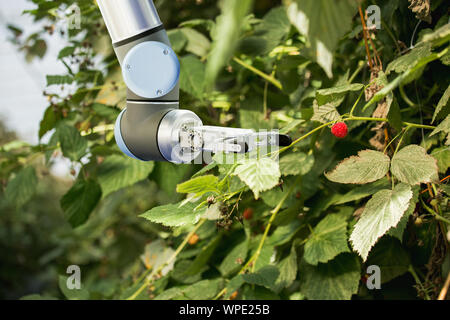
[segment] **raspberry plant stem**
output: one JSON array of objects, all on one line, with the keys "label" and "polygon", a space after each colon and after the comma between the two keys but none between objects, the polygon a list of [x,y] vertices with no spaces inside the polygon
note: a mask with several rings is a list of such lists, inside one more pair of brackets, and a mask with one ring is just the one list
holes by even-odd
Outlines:
[{"label": "raspberry plant stem", "polygon": [[264,79],[271,83],[276,87],[281,90],[283,89],[283,88],[280,82],[272,76],[268,75],[267,74],[252,66],[248,64],[240,59],[236,57],[234,57],[233,60],[234,61],[242,66],[247,69],[258,75]]},{"label": "raspberry plant stem", "polygon": [[141,294],[143,290],[151,284],[153,280],[153,277],[159,273],[168,265],[174,261],[178,255],[184,248],[187,244],[190,238],[198,231],[201,226],[205,223],[206,219],[201,219],[194,228],[185,238],[181,244],[180,244],[176,250],[168,260],[160,266],[152,271],[148,277],[146,279],[143,285],[133,294],[125,300],[134,300]]}]

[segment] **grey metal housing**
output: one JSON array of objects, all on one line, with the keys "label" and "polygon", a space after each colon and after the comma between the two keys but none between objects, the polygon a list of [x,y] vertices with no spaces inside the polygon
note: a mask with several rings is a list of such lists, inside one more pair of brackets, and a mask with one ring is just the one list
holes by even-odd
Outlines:
[{"label": "grey metal housing", "polygon": [[[159,125],[166,114],[173,110],[179,109],[179,82],[173,89],[163,96],[149,100],[138,95],[127,88],[127,107],[120,122],[120,129],[121,137],[129,151],[137,158],[144,161],[172,161],[162,156],[158,143],[158,135]],[[120,64],[131,49],[142,42],[155,41],[171,46],[169,39],[151,0],[99,0],[98,3],[113,42],[114,49]]]}]

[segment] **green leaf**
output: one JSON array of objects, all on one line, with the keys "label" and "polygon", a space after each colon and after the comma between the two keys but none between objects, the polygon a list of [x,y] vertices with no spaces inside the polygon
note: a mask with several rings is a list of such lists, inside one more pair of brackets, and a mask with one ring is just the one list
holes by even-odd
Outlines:
[{"label": "green leaf", "polygon": [[36,193],[38,181],[35,170],[33,167],[28,166],[19,171],[16,175],[7,185],[5,192],[5,197],[8,203],[12,204],[17,208],[19,208],[26,204],[32,197]]},{"label": "green leaf", "polygon": [[413,194],[410,186],[406,184],[399,184],[392,190],[382,190],[376,193],[368,202],[360,218],[356,224],[350,237],[351,242],[354,250],[358,252],[365,262],[369,253],[374,244],[391,228],[397,226],[408,207]]},{"label": "green leaf", "polygon": [[344,160],[330,173],[325,173],[325,176],[331,181],[339,183],[363,184],[376,181],[384,177],[389,170],[390,160],[388,156],[380,152],[371,150],[359,151],[358,156],[350,157]]},{"label": "green leaf", "polygon": [[340,105],[343,99],[348,92],[353,91],[359,91],[364,88],[364,84],[344,84],[346,85],[341,85],[334,87],[326,89],[317,90],[316,94],[316,98],[319,106],[321,106],[329,103],[330,104],[336,107]]},{"label": "green leaf", "polygon": [[139,216],[155,223],[159,223],[169,227],[177,227],[189,224],[193,224],[197,223],[200,218],[204,213],[206,209],[199,209],[194,211],[196,205],[192,203],[187,203],[183,205],[183,203],[176,204],[172,204],[156,207]]},{"label": "green leaf", "polygon": [[449,113],[448,106],[448,101],[450,97],[450,86],[448,86],[448,87],[439,101],[432,118],[432,124],[437,119],[441,111],[445,108],[445,110],[447,114]]},{"label": "green leaf", "polygon": [[[389,109],[387,116],[388,121],[391,126],[395,129],[400,132],[402,130],[403,126],[403,122],[401,113],[399,105],[396,99],[392,97],[392,102]],[[391,93],[388,97],[392,95]]]},{"label": "green leaf", "polygon": [[63,153],[63,155],[73,161],[78,161],[86,154],[86,150],[88,146],[87,140],[83,137],[80,134],[76,128],[62,123],[57,126],[56,134],[61,145],[61,149]]},{"label": "green leaf", "polygon": [[392,174],[400,181],[411,185],[416,185],[421,183],[438,182],[438,168],[436,159],[426,153],[424,148],[417,145],[408,145],[393,156],[391,167]]},{"label": "green leaf", "polygon": [[307,264],[303,259],[300,265],[300,292],[306,296],[309,300],[350,300],[353,294],[357,293],[360,279],[360,264],[356,255],[347,253],[339,255],[333,260],[325,264],[319,263],[317,267]]},{"label": "green leaf", "polygon": [[241,164],[236,167],[234,174],[238,176],[242,181],[248,185],[253,192],[257,200],[261,191],[262,192],[271,189],[277,185],[281,176],[279,164],[273,160],[269,158],[263,158],[261,159],[254,159],[244,160]]},{"label": "green leaf", "polygon": [[[443,132],[447,134],[449,134],[450,132],[450,113],[432,132],[430,135],[431,136],[432,136],[438,133]],[[447,145],[449,144],[447,143],[446,143]]]},{"label": "green leaf", "polygon": [[90,107],[97,115],[104,119],[108,119],[114,122],[119,115],[120,111],[118,108],[111,106],[99,103],[93,103]]},{"label": "green leaf", "polygon": [[66,299],[71,300],[88,300],[90,295],[89,291],[87,291],[82,285],[81,289],[70,289],[67,287],[67,283],[68,277],[66,276],[59,276],[59,287],[61,291],[64,295]]},{"label": "green leaf", "polygon": [[105,161],[101,163],[98,169],[98,181],[102,189],[103,197],[123,188],[131,186],[138,182],[147,178],[154,168],[154,163],[137,161],[130,158],[118,155],[113,155],[108,157]]},{"label": "green leaf", "polygon": [[183,299],[192,300],[209,300],[214,298],[219,292],[223,286],[223,279],[215,279],[213,280],[203,280],[196,283],[187,287],[182,291]]},{"label": "green leaf", "polygon": [[75,53],[76,47],[72,46],[70,46],[63,48],[59,53],[58,55],[58,59],[62,59],[71,55]]},{"label": "green leaf", "polygon": [[214,84],[217,77],[221,70],[232,56],[240,37],[242,26],[242,22],[250,10],[253,2],[252,0],[226,0],[219,3],[221,14],[217,19],[216,26],[213,32],[213,44],[211,52],[208,58],[206,69],[206,83],[210,85]]},{"label": "green leaf", "polygon": [[449,42],[450,40],[450,24],[448,23],[447,23],[433,32],[425,35],[421,41],[431,43],[433,47],[436,47]]},{"label": "green leaf", "polygon": [[187,43],[185,49],[186,51],[194,54],[200,57],[205,57],[208,53],[210,49],[211,45],[209,39],[199,32],[194,29],[188,28],[179,29],[187,40]]},{"label": "green leaf", "polygon": [[220,234],[206,244],[200,252],[189,266],[183,273],[183,277],[187,277],[195,275],[202,271],[205,265],[207,265],[210,259],[220,242],[222,238],[222,234]]},{"label": "green leaf", "polygon": [[88,219],[90,215],[97,205],[101,198],[102,193],[101,188],[96,181],[90,179],[86,180],[78,180],[66,194],[62,198],[60,202],[61,206],[64,211],[68,221],[74,229],[75,228],[85,223]]},{"label": "green leaf", "polygon": [[310,50],[309,55],[313,59],[322,67],[330,79],[333,75],[332,70],[333,58],[333,54],[340,39],[351,29],[352,19],[357,11],[357,2],[352,0],[328,1],[330,0],[284,0],[288,7],[288,15],[291,22],[299,31],[307,37]]},{"label": "green leaf", "polygon": [[248,245],[247,241],[243,241],[232,249],[227,255],[222,262],[218,268],[221,273],[223,277],[228,277],[232,274],[238,271],[243,266],[238,262],[240,261],[244,262],[247,256],[248,249]]},{"label": "green leaf", "polygon": [[279,246],[287,243],[294,237],[297,232],[297,231],[301,229],[301,223],[297,220],[293,220],[293,221],[286,225],[279,226],[268,239],[267,243],[273,246]]},{"label": "green leaf", "polygon": [[445,146],[443,147],[434,149],[430,156],[434,157],[437,161],[437,163],[439,170],[440,173],[445,174],[450,166],[450,147]]},{"label": "green leaf", "polygon": [[74,80],[73,77],[72,77],[68,75],[48,75],[46,76],[47,82],[47,86],[57,85],[72,84]]},{"label": "green leaf", "polygon": [[314,156],[311,154],[308,155],[304,153],[299,152],[295,153],[292,153],[288,155],[282,157],[279,164],[281,173],[283,176],[296,175],[304,175],[308,173],[312,168],[314,164]]},{"label": "green leaf", "polygon": [[264,41],[265,45],[263,50],[258,53],[263,54],[267,54],[280,44],[282,40],[286,38],[289,33],[291,26],[286,11],[284,7],[277,7],[272,9],[266,14],[261,22],[261,24],[257,25],[254,32],[255,36],[261,37]]},{"label": "green leaf", "polygon": [[395,239],[389,237],[385,237],[374,247],[370,256],[367,262],[367,265],[376,265],[380,267],[381,273],[381,284],[388,282],[397,277],[402,275],[407,272],[410,264],[410,260],[408,254],[402,247],[399,241]]},{"label": "green leaf", "polygon": [[280,274],[277,279],[274,286],[274,291],[277,293],[281,292],[285,288],[290,286],[295,280],[297,276],[297,268],[298,270],[297,261],[297,253],[294,245],[293,245],[290,252],[289,256],[282,260],[278,265],[279,270]]},{"label": "green leaf", "polygon": [[379,191],[383,189],[389,188],[391,185],[387,177],[372,183],[363,185],[352,189],[347,193],[343,195],[336,195],[333,199],[332,204],[337,205],[346,203],[359,200],[370,196]]},{"label": "green leaf", "polygon": [[218,177],[211,175],[206,175],[204,176],[197,177],[178,185],[176,191],[179,193],[195,194],[198,197],[204,194],[209,192],[213,192],[218,193],[218,185],[219,181]]},{"label": "green leaf", "polygon": [[431,55],[431,45],[428,43],[424,43],[426,44],[420,45],[413,49],[407,54],[400,57],[390,63],[387,68],[385,73],[388,75],[393,71],[397,73],[402,73],[408,70],[416,64],[418,60],[427,57]]},{"label": "green leaf", "polygon": [[417,204],[419,200],[420,188],[419,186],[413,186],[412,189],[413,192],[413,196],[410,201],[408,208],[397,225],[389,230],[387,234],[400,240],[401,242],[403,239],[403,235],[406,228],[410,216],[412,215],[416,208],[416,204]]},{"label": "green leaf", "polygon": [[203,101],[205,82],[205,65],[197,58],[191,55],[189,55],[180,59],[181,66],[180,81],[180,88],[194,97]]},{"label": "green leaf", "polygon": [[339,254],[343,252],[350,252],[347,242],[347,222],[345,216],[334,214],[330,214],[323,218],[313,230],[305,246],[304,258],[306,262],[312,265],[317,265],[319,262],[324,263],[334,258]]},{"label": "green leaf", "polygon": [[170,42],[174,51],[178,53],[180,53],[185,47],[188,41],[187,37],[184,34],[180,29],[175,29],[171,30],[168,30],[167,33]]},{"label": "green leaf", "polygon": [[317,121],[322,123],[326,123],[339,120],[341,117],[335,106],[329,103],[321,106],[318,105],[317,100],[315,100],[313,105],[314,113],[313,117],[310,119],[313,121]]},{"label": "green leaf", "polygon": [[57,117],[54,111],[54,108],[55,107],[51,106],[46,109],[43,118],[40,123],[39,134],[39,138],[42,138],[46,133],[54,128],[56,124],[57,118]]},{"label": "green leaf", "polygon": [[275,284],[280,274],[280,273],[277,267],[273,265],[268,265],[263,267],[254,273],[247,274],[243,274],[242,277],[243,281],[247,283],[260,286],[265,287],[269,289],[274,290]]},{"label": "green leaf", "polygon": [[377,102],[383,99],[388,95],[395,89],[401,85],[408,83],[418,78],[422,73],[426,65],[427,65],[431,62],[436,60],[440,58],[442,54],[432,53],[432,54],[421,59],[412,64],[408,70],[401,74],[375,94],[369,102],[367,102],[363,109],[363,111]]}]

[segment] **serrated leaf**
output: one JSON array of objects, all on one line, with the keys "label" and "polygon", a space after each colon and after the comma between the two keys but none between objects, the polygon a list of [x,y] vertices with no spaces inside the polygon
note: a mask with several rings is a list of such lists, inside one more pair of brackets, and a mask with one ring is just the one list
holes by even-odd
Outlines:
[{"label": "serrated leaf", "polygon": [[376,265],[380,267],[381,275],[381,284],[388,282],[397,277],[407,272],[410,264],[410,260],[407,252],[403,249],[398,240],[388,237],[384,237],[373,249],[367,262],[367,265]]},{"label": "serrated leaf", "polygon": [[403,122],[400,108],[398,103],[396,99],[392,97],[392,102],[389,108],[388,115],[387,113],[387,118],[390,125],[395,129],[400,132],[401,131],[403,126]]},{"label": "serrated leaf", "polygon": [[424,35],[422,41],[425,42],[431,43],[433,47],[436,47],[449,42],[450,40],[450,24],[446,23],[433,32],[428,34]]},{"label": "serrated leaf", "polygon": [[58,280],[60,290],[64,295],[66,299],[71,300],[88,300],[90,295],[89,291],[84,288],[82,284],[81,283],[82,287],[79,289],[69,289],[67,285],[68,276],[59,276],[59,282]]},{"label": "serrated leaf", "polygon": [[438,168],[436,159],[429,155],[424,148],[417,145],[409,145],[401,150],[393,156],[391,166],[391,172],[399,181],[412,185],[416,185],[421,183],[438,182]]},{"label": "serrated leaf", "polygon": [[295,153],[292,153],[288,155],[282,157],[279,164],[281,173],[283,176],[296,175],[304,175],[308,173],[312,168],[314,164],[314,156],[311,154],[308,155],[304,153],[299,152]]},{"label": "serrated leaf", "polygon": [[[432,118],[432,124],[436,120],[443,108],[447,108],[448,106],[448,101],[450,97],[450,86],[448,86],[448,87],[439,101]],[[447,111],[447,115],[449,110],[445,109]]]},{"label": "serrated leaf", "polygon": [[289,34],[291,27],[286,11],[284,7],[277,7],[270,10],[264,17],[260,24],[256,26],[255,31],[255,36],[259,36],[263,39],[264,43],[264,47],[259,53],[263,55],[268,53],[274,48],[279,45],[282,40]]},{"label": "serrated leaf", "polygon": [[169,227],[177,227],[189,224],[193,224],[197,223],[200,218],[204,213],[206,209],[199,209],[194,211],[196,205],[192,203],[188,203],[181,205],[184,203],[179,203],[175,204],[172,204],[156,207],[139,216],[155,223],[159,223]]},{"label": "serrated leaf", "polygon": [[194,97],[203,101],[205,82],[205,65],[197,58],[191,55],[180,59],[181,68],[180,79],[180,88]]},{"label": "serrated leaf", "polygon": [[243,274],[242,277],[243,281],[247,283],[260,286],[265,287],[269,289],[274,290],[275,283],[280,274],[280,273],[277,267],[273,265],[268,265],[261,268],[254,273],[247,274]]},{"label": "serrated leaf", "polygon": [[385,73],[388,75],[393,71],[397,73],[402,73],[406,71],[416,64],[418,60],[419,60],[428,56],[431,55],[431,44],[427,43],[419,46],[411,50],[409,53],[402,56],[391,62],[388,66]]},{"label": "serrated leaf", "polygon": [[312,265],[317,265],[319,262],[324,263],[334,258],[339,254],[343,252],[350,252],[347,242],[347,222],[345,216],[334,214],[330,214],[320,221],[318,225],[313,230],[305,246],[304,258],[306,262]]},{"label": "serrated leaf", "polygon": [[5,197],[8,203],[12,204],[17,208],[19,208],[26,204],[32,197],[35,193],[37,188],[38,181],[35,170],[33,167],[28,166],[19,171],[16,175],[7,185],[5,192]]},{"label": "serrated leaf", "polygon": [[138,182],[147,178],[154,168],[154,163],[150,162],[142,162],[136,161],[130,158],[117,155],[112,155],[99,165],[98,181],[102,189],[103,197],[123,188],[131,186]]},{"label": "serrated leaf", "polygon": [[281,292],[285,288],[290,286],[295,280],[297,276],[298,267],[297,262],[297,253],[294,245],[293,245],[290,252],[289,256],[282,260],[278,265],[279,270],[280,274],[276,280],[273,290],[277,293]]},{"label": "serrated leaf", "polygon": [[437,161],[438,167],[440,173],[445,174],[450,166],[450,147],[446,146],[443,147],[434,149],[430,156],[434,157]]},{"label": "serrated leaf", "polygon": [[385,178],[369,184],[367,184],[353,188],[347,193],[343,195],[338,195],[333,198],[332,204],[337,205],[359,200],[370,196],[379,191],[383,189],[389,188],[391,184],[390,183],[387,178]]},{"label": "serrated leaf", "polygon": [[340,39],[351,29],[352,19],[357,11],[357,2],[352,0],[331,1],[327,0],[291,0],[285,2],[288,7],[288,15],[291,22],[303,34],[307,36],[310,49],[310,55],[325,71],[330,79],[332,76],[332,72],[333,54]]},{"label": "serrated leaf", "polygon": [[450,113],[432,132],[430,135],[431,136],[432,136],[438,133],[443,132],[449,134],[450,132]]},{"label": "serrated leaf", "polygon": [[154,163],[150,162],[144,162],[136,161],[130,158],[117,155],[112,155],[99,165],[98,174],[98,181],[102,189],[103,197],[123,188],[131,186],[138,182],[147,178],[149,174],[153,171]]},{"label": "serrated leaf", "polygon": [[186,37],[180,29],[171,29],[173,30],[168,30],[167,33],[168,37],[173,49],[176,53],[180,53],[185,47],[188,41],[187,37]]},{"label": "serrated leaf", "polygon": [[350,157],[344,160],[330,173],[325,173],[325,176],[331,181],[339,183],[363,184],[373,182],[382,178],[389,172],[390,160],[388,156],[380,152],[371,150],[359,151],[358,156]]},{"label": "serrated leaf", "polygon": [[90,215],[97,205],[101,198],[102,193],[101,188],[96,181],[91,179],[87,180],[78,180],[66,194],[62,198],[60,202],[61,206],[65,213],[66,218],[73,228],[75,228],[85,223],[88,219]]},{"label": "serrated leaf", "polygon": [[419,200],[420,188],[419,186],[413,186],[412,189],[413,192],[413,196],[410,201],[408,208],[397,225],[389,230],[387,234],[400,240],[401,242],[403,239],[403,235],[406,228],[410,216],[412,215],[416,208],[416,204],[417,204]]},{"label": "serrated leaf", "polygon": [[414,196],[410,186],[402,183],[398,185],[392,190],[382,190],[376,193],[368,202],[360,218],[356,224],[350,237],[351,242],[354,250],[358,252],[365,262],[369,253],[374,244],[390,229],[397,225],[408,208],[410,200]]},{"label": "serrated leaf", "polygon": [[223,286],[223,279],[215,279],[213,280],[203,280],[196,283],[187,287],[182,291],[183,299],[194,300],[209,300],[214,298]]},{"label": "serrated leaf", "polygon": [[355,254],[344,253],[339,255],[333,260],[325,264],[319,263],[317,267],[307,264],[303,259],[300,265],[300,292],[306,296],[309,300],[350,300],[353,294],[357,293],[360,279],[360,262]]},{"label": "serrated leaf", "polygon": [[63,155],[73,161],[77,161],[81,158],[86,154],[86,150],[88,146],[87,140],[83,137],[80,134],[76,128],[62,123],[57,126],[56,133],[59,141],[61,145],[61,149],[63,153]]},{"label": "serrated leaf", "polygon": [[197,177],[178,185],[176,191],[179,193],[187,193],[187,194],[191,193],[197,195],[195,196],[200,196],[208,192],[213,192],[218,193],[218,185],[219,181],[218,177],[211,175],[206,175],[204,176]]},{"label": "serrated leaf", "polygon": [[269,245],[274,246],[280,246],[289,242],[301,228],[301,223],[297,220],[295,220],[290,222],[290,223],[286,225],[278,226],[271,236],[269,238],[267,242]]},{"label": "serrated leaf", "polygon": [[208,38],[201,33],[194,29],[190,28],[182,28],[179,29],[187,40],[186,45],[184,49],[188,52],[192,53],[200,57],[203,57],[207,55],[211,47],[211,43]]},{"label": "serrated leaf", "polygon": [[341,104],[343,99],[348,92],[353,91],[359,91],[364,88],[364,84],[347,84],[343,85],[339,85],[335,87],[324,89],[317,90],[316,97],[319,107],[328,103],[336,107]]},{"label": "serrated leaf", "polygon": [[222,275],[222,276],[227,277],[234,273],[238,271],[242,266],[239,262],[240,261],[244,262],[247,256],[248,249],[248,245],[247,241],[243,241],[232,249],[227,255],[222,262],[218,268]]},{"label": "serrated leaf", "polygon": [[426,65],[433,61],[434,61],[440,57],[438,53],[432,53],[432,54],[416,61],[412,64],[410,66],[405,72],[401,74],[388,84],[376,93],[365,106],[363,109],[363,111],[374,104],[383,99],[388,95],[395,89],[401,85],[409,83],[414,80],[418,78],[422,73]]},{"label": "serrated leaf", "polygon": [[247,184],[254,194],[256,199],[258,199],[260,192],[266,191],[271,189],[276,186],[279,182],[281,175],[278,163],[273,160],[269,158],[263,158],[261,159],[254,159],[244,160],[241,164],[236,167],[234,174],[238,176],[243,182]]},{"label": "serrated leaf", "polygon": [[320,106],[318,105],[317,100],[315,100],[313,105],[314,113],[313,117],[310,119],[313,121],[317,121],[322,123],[326,123],[339,120],[341,116],[340,115],[336,108],[336,107],[331,104],[327,104]]}]

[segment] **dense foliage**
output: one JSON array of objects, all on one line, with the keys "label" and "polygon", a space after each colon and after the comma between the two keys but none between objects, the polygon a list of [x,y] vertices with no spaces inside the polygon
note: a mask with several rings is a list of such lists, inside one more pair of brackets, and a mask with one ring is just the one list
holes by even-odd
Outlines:
[{"label": "dense foliage", "polygon": [[[450,29],[447,2],[442,0],[408,1],[393,0],[359,1],[300,0],[272,1],[231,0],[216,1],[155,1],[181,63],[181,108],[195,111],[207,124],[260,129],[277,128],[295,138],[292,145],[266,157],[239,159],[234,165],[213,163],[207,166],[136,162],[120,153],[113,138],[113,122],[125,104],[125,88],[110,40],[94,0],[79,0],[82,28],[68,30],[63,21],[72,14],[69,0],[32,0],[36,9],[25,12],[45,27],[32,34],[18,26],[11,26],[11,39],[30,61],[44,56],[50,38],[60,36],[68,43],[54,60],[67,68],[65,75],[47,75],[49,105],[39,126],[40,144],[33,146],[8,138],[0,150],[0,209],[0,246],[12,254],[0,267],[5,298],[34,293],[68,299],[103,298],[142,299],[342,299],[437,298],[450,270],[448,228],[450,224],[448,174],[450,161],[449,70]],[[67,188],[48,175],[48,169],[60,155],[72,161],[74,182]],[[81,265],[83,290],[70,291],[65,288],[66,267],[72,264]],[[365,7],[377,4],[381,9],[380,29],[366,27]],[[369,290],[365,284],[370,264],[381,268],[381,290]],[[349,129],[338,138],[332,135],[331,126],[343,121]],[[33,270],[23,267],[30,263],[39,264]],[[39,286],[31,284],[40,274]]]}]

